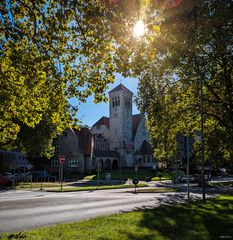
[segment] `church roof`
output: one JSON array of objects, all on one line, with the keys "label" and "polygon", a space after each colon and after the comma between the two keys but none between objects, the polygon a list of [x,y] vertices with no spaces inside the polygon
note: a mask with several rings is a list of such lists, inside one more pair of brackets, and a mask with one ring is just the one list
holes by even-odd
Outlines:
[{"label": "church roof", "polygon": [[137,151],[135,154],[142,155],[153,155],[153,150],[151,144],[145,140],[144,140],[138,153]]},{"label": "church roof", "polygon": [[105,125],[108,129],[109,127],[109,118],[108,117],[104,117],[104,116],[98,120],[92,127],[99,125]]},{"label": "church roof", "polygon": [[139,114],[136,114],[132,116],[132,126],[133,124],[132,128],[133,134],[133,139],[134,139],[136,132],[142,118],[143,117]]},{"label": "church roof", "polygon": [[115,87],[115,88],[110,91],[109,90],[109,94],[115,92],[121,91],[125,91],[133,95],[133,93],[122,84],[119,84],[119,85]]}]

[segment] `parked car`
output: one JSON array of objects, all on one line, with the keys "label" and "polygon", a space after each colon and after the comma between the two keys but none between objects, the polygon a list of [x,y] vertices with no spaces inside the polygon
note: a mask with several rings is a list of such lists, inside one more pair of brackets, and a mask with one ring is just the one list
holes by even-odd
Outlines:
[{"label": "parked car", "polygon": [[[197,183],[199,178],[199,176],[193,175],[189,175],[189,182],[192,183]],[[180,178],[180,182],[182,183],[186,183],[187,181],[187,176]]]},{"label": "parked car", "polygon": [[17,179],[17,174],[14,174],[10,172],[6,172],[5,175],[7,177],[11,179],[12,180]]},{"label": "parked car", "polygon": [[8,178],[10,177],[4,176],[0,176],[0,186],[11,186],[13,182],[12,179]]},{"label": "parked car", "polygon": [[57,177],[50,174],[46,171],[33,171],[32,173],[32,177],[33,181],[50,181],[54,182],[56,181]]},{"label": "parked car", "polygon": [[146,182],[150,182],[152,178],[151,176],[146,176],[145,179]]},{"label": "parked car", "polygon": [[32,179],[32,173],[30,172],[26,172],[28,173],[18,173],[17,176],[17,180],[20,181],[31,181]]}]

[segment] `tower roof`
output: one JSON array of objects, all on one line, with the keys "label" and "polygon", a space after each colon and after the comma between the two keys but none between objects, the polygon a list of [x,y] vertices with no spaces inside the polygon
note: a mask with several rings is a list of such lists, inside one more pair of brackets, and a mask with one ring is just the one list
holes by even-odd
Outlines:
[{"label": "tower roof", "polygon": [[124,91],[129,93],[133,95],[133,93],[122,84],[119,84],[119,85],[115,87],[115,88],[110,91],[109,90],[109,94],[114,93],[112,92]]}]

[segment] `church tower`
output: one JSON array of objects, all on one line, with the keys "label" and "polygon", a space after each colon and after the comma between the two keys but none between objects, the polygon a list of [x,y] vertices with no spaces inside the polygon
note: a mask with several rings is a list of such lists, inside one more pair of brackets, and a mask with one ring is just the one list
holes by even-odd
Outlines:
[{"label": "church tower", "polygon": [[110,150],[117,151],[120,155],[120,163],[122,167],[133,167],[133,155],[132,132],[132,101],[133,93],[121,84],[109,92],[109,106],[110,120],[109,124],[110,128]]}]

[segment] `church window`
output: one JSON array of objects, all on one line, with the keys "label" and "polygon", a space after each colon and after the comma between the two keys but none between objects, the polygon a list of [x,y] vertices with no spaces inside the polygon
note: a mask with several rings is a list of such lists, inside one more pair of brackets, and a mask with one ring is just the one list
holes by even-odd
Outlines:
[{"label": "church window", "polygon": [[150,163],[150,156],[147,156],[148,163]]},{"label": "church window", "polygon": [[119,107],[120,105],[120,97],[118,95],[117,104]]},{"label": "church window", "polygon": [[125,98],[125,106],[128,108],[130,108],[130,98]]}]

